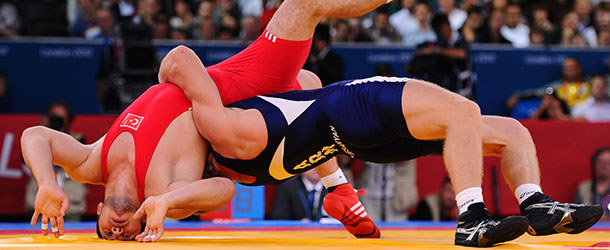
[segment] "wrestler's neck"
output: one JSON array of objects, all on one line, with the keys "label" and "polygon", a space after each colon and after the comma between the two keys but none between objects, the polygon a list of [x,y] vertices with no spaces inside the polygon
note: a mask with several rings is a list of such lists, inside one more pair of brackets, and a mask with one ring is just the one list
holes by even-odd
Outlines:
[{"label": "wrestler's neck", "polygon": [[136,201],[140,201],[139,200],[137,189],[137,182],[135,172],[133,167],[125,166],[121,167],[117,167],[110,171],[109,174],[105,189],[105,197],[109,197],[111,195],[118,194],[125,195],[131,198]]}]

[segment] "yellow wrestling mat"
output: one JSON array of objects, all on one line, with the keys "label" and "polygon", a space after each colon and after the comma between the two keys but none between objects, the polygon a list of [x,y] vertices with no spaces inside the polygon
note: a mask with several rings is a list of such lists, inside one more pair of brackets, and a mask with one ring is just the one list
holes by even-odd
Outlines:
[{"label": "yellow wrestling mat", "polygon": [[[148,250],[163,249],[242,249],[251,250],[262,249],[266,250],[275,249],[351,249],[444,249],[465,248],[453,245],[454,229],[386,229],[382,228],[382,239],[354,239],[347,231],[339,229],[307,230],[242,230],[234,231],[225,229],[221,230],[191,231],[178,231],[166,232],[160,241],[151,243],[109,241],[98,239],[94,233],[68,233],[61,239],[31,234],[12,235],[10,234],[0,235],[0,249],[85,249],[89,250],[98,249],[108,249],[117,250],[144,247]],[[497,245],[493,248],[504,249],[610,249],[610,230],[593,230],[576,235],[558,235],[534,237],[527,234],[511,242]]]}]

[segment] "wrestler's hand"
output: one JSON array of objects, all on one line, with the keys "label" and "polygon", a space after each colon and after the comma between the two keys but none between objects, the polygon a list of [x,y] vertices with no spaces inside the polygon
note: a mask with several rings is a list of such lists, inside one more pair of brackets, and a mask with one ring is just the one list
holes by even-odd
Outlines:
[{"label": "wrestler's hand", "polygon": [[163,223],[168,209],[168,205],[167,201],[160,196],[152,196],[147,198],[134,215],[132,219],[139,220],[145,217],[146,224],[145,231],[135,237],[136,240],[140,242],[153,242],[159,240],[163,232]]},{"label": "wrestler's hand", "polygon": [[48,235],[48,224],[50,220],[52,232],[56,238],[64,234],[64,221],[63,217],[68,209],[69,203],[69,199],[67,195],[57,184],[53,185],[40,185],[35,200],[35,210],[31,220],[31,226],[35,225],[39,215],[42,214],[41,225],[42,223],[42,235]]}]

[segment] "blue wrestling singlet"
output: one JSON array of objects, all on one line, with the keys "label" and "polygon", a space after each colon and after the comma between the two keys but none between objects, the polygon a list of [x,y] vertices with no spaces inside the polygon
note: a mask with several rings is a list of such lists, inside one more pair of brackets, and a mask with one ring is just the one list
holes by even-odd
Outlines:
[{"label": "blue wrestling singlet", "polygon": [[415,139],[408,130],[402,111],[401,99],[404,86],[409,79],[392,77],[373,77],[365,79],[339,82],[320,89],[292,91],[275,95],[259,96],[234,103],[227,106],[248,109],[256,109],[261,112],[267,125],[268,139],[265,149],[255,158],[251,160],[228,159],[213,151],[213,155],[218,163],[239,173],[256,177],[256,182],[247,185],[257,185],[278,184],[294,176],[313,168],[330,159],[337,154],[343,154],[366,161],[381,163],[403,161],[431,154],[441,154],[443,141],[424,141]]}]

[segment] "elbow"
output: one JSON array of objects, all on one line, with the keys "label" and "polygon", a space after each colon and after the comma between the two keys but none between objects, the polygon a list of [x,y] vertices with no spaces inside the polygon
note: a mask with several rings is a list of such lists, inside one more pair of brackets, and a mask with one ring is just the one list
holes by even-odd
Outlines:
[{"label": "elbow", "polygon": [[236,191],[235,187],[235,183],[231,180],[227,178],[221,177],[216,177],[216,186],[218,190],[222,190],[217,200],[218,202],[213,210],[215,211],[216,210],[221,208],[226,204],[231,201],[234,196]]},{"label": "elbow", "polygon": [[167,55],[163,59],[160,66],[159,71],[159,81],[162,83],[171,83],[176,84],[180,82],[176,79],[181,73],[182,65],[189,54],[194,54],[194,52],[186,46],[180,45],[169,51]]}]

